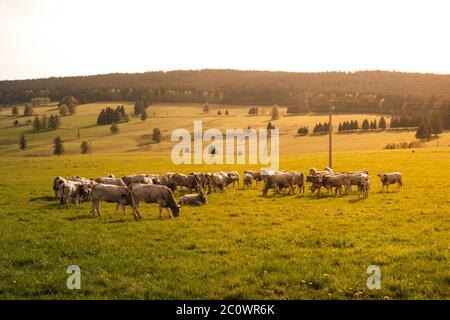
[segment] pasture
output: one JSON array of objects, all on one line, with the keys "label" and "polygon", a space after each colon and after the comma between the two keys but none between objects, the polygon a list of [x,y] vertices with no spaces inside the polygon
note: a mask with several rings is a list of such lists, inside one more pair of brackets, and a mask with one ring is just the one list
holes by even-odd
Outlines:
[{"label": "pasture", "polygon": [[[113,215],[114,205],[102,203],[103,215],[99,218],[89,218],[90,203],[62,207],[53,199],[52,180],[55,175],[95,177],[113,173],[119,177],[127,174],[147,172],[155,173],[230,170],[259,169],[255,166],[224,165],[220,166],[174,166],[166,153],[156,152],[153,148],[168,148],[164,144],[142,148],[141,152],[128,152],[132,141],[149,127],[168,127],[166,118],[150,119],[145,123],[134,120],[124,126],[136,128],[112,137],[107,133],[108,127],[89,127],[86,116],[85,131],[105,130],[97,136],[96,150],[112,149],[119,153],[94,153],[93,157],[76,155],[79,142],[67,142],[68,155],[57,157],[29,157],[19,156],[48,152],[51,143],[40,145],[55,132],[30,134],[31,149],[22,153],[6,142],[13,134],[2,135],[0,166],[0,299],[83,299],[87,298],[122,299],[448,299],[450,290],[449,252],[450,236],[450,202],[444,175],[450,164],[450,148],[423,148],[415,150],[379,150],[378,145],[385,143],[372,138],[393,133],[354,134],[355,141],[364,140],[368,146],[360,149],[357,141],[352,152],[346,152],[336,136],[335,170],[368,170],[373,178],[369,198],[359,201],[356,193],[344,196],[311,195],[307,187],[305,195],[261,195],[260,187],[249,190],[229,187],[225,193],[214,193],[209,196],[207,205],[200,207],[182,207],[179,218],[159,220],[156,205],[142,205],[143,219],[136,223],[128,206],[126,216]],[[281,169],[306,171],[311,167],[324,168],[327,163],[327,153],[313,153],[318,148],[325,149],[327,145],[314,140],[322,137],[290,137],[302,146],[289,146],[291,152],[281,153]],[[376,173],[402,171],[404,184],[401,192],[380,193],[381,186]],[[73,264],[81,267],[81,290],[67,290],[66,285],[66,267]],[[379,265],[381,269],[381,290],[368,290],[366,269],[369,265]],[[75,134],[67,116],[58,132],[66,138]],[[193,119],[181,116],[178,124],[189,126]],[[22,128],[4,128],[6,119],[2,119],[0,130],[16,130],[16,135]],[[80,106],[76,117],[83,117],[84,108]],[[211,116],[211,123],[225,124]],[[278,121],[294,121],[289,116]],[[261,116],[261,124],[268,119]]]},{"label": "pasture", "polygon": [[[78,106],[76,115],[61,118],[61,127],[55,131],[33,132],[31,126],[11,127],[15,119],[22,123],[35,117],[12,117],[9,108],[3,108],[0,118],[0,156],[47,156],[52,154],[53,139],[58,135],[63,139],[66,154],[79,154],[81,141],[92,138],[92,149],[94,153],[123,153],[146,152],[169,154],[174,143],[169,140],[172,132],[175,128],[185,128],[192,131],[194,120],[203,120],[203,129],[214,128],[222,130],[229,128],[238,128],[245,129],[250,125],[253,129],[266,128],[270,118],[271,106],[258,106],[262,114],[257,116],[248,116],[249,106],[238,105],[232,106],[211,104],[210,114],[202,113],[202,104],[157,104],[150,106],[147,112],[149,117],[145,122],[133,115],[133,104],[129,102],[117,102],[113,103],[92,103]],[[272,122],[280,131],[280,155],[294,155],[306,153],[318,153],[327,151],[328,135],[313,136],[298,136],[297,131],[300,126],[308,126],[311,133],[315,123],[328,121],[328,115],[309,114],[305,115],[286,115]],[[334,151],[348,151],[381,149],[389,143],[410,142],[414,140],[415,130],[397,130],[393,131],[380,131],[364,133],[338,134],[334,140]],[[116,135],[111,134],[109,125],[96,126],[96,119],[101,109],[108,106],[113,107],[122,103],[130,117],[130,122],[119,124],[120,132]],[[341,121],[358,120],[360,127],[363,119],[379,119],[381,115],[367,114],[336,114],[334,118],[334,130]],[[38,107],[33,110],[37,115],[46,115],[57,114],[57,104],[46,107]],[[163,141],[159,144],[151,144],[151,134],[154,127],[161,129]],[[30,147],[24,151],[19,150],[18,145],[20,133],[25,133]],[[450,132],[444,132],[439,140],[440,146],[450,146]],[[230,116],[218,116],[216,111],[221,110],[223,114],[228,108]],[[424,143],[424,146],[436,146],[436,140]],[[23,113],[23,107],[19,106],[20,113]],[[281,107],[282,114],[286,108]],[[80,138],[77,137],[80,130]]]}]

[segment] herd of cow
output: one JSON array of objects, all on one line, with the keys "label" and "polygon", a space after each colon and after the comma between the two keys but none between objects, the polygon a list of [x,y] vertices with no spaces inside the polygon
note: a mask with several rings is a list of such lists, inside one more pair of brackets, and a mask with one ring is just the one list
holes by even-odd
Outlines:
[{"label": "herd of cow", "polygon": [[[135,220],[141,220],[141,214],[139,210],[141,202],[158,204],[160,218],[162,218],[162,209],[165,207],[169,216],[179,216],[181,205],[203,205],[207,203],[207,195],[218,190],[222,192],[230,185],[240,184],[240,176],[237,171],[225,172],[221,171],[216,173],[195,172],[188,175],[178,173],[154,174],[134,174],[117,179],[113,174],[95,179],[90,179],[78,176],[73,176],[67,180],[59,176],[55,177],[53,184],[55,198],[59,200],[60,205],[74,203],[78,205],[79,201],[92,201],[92,209],[90,213],[93,216],[100,215],[100,202],[103,201],[117,204],[115,211],[116,215],[120,206],[125,216],[125,206],[131,206]],[[352,186],[356,186],[360,197],[367,198],[370,186],[370,177],[368,171],[334,173],[329,167],[321,171],[311,168],[305,180],[303,172],[289,171],[262,171],[245,170],[243,178],[243,189],[252,188],[253,184],[263,184],[263,195],[267,195],[269,189],[273,189],[274,193],[279,193],[283,190],[288,189],[290,194],[294,194],[296,189],[301,193],[305,193],[305,182],[311,183],[310,192],[319,194],[321,188],[325,188],[328,193],[333,192],[342,194],[342,187],[347,195],[351,190]],[[397,184],[400,191],[402,184],[402,175],[398,172],[378,174],[382,184],[382,191],[391,184]],[[178,188],[184,188],[187,192],[177,202],[173,192]]]}]

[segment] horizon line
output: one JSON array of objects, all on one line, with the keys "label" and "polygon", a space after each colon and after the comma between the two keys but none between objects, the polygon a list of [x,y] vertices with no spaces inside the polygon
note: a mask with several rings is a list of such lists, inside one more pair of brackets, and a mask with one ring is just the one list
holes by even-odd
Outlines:
[{"label": "horizon line", "polygon": [[382,72],[391,73],[414,74],[424,75],[443,76],[450,76],[450,73],[423,72],[417,71],[411,71],[389,70],[377,69],[355,70],[339,70],[305,71],[270,70],[256,69],[244,69],[222,68],[201,68],[197,69],[193,68],[188,68],[184,69],[166,69],[139,71],[120,71],[100,73],[84,74],[71,74],[55,76],[49,76],[25,78],[6,78],[0,79],[0,82],[28,81],[64,78],[89,77],[123,74],[134,74],[157,73],[184,72],[190,72],[195,71],[199,72],[204,71],[225,71],[248,72],[256,72],[279,73],[301,74],[340,73],[352,74],[368,72]]}]

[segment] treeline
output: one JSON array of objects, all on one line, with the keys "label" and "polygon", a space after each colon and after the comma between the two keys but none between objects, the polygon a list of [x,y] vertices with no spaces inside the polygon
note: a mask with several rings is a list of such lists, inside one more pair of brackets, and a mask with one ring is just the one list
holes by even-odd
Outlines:
[{"label": "treeline", "polygon": [[50,115],[50,118],[45,115],[41,117],[37,116],[36,116],[32,122],[33,130],[36,131],[55,130],[59,128],[61,123],[60,121],[60,117],[57,115]]},{"label": "treeline", "polygon": [[110,107],[103,108],[99,114],[97,120],[97,124],[100,125],[111,124],[116,123],[127,122],[129,121],[129,117],[127,113],[126,113],[123,105],[119,105],[114,109]]}]

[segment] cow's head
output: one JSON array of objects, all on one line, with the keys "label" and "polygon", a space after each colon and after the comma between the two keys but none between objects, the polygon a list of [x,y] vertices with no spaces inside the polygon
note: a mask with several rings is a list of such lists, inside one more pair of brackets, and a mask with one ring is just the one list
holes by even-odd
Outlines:
[{"label": "cow's head", "polygon": [[176,204],[172,205],[174,206],[170,206],[172,207],[170,208],[174,217],[178,217],[180,214],[180,205]]},{"label": "cow's head", "polygon": [[380,173],[376,175],[381,179],[379,180],[384,181],[386,177],[386,174],[384,173]]}]

